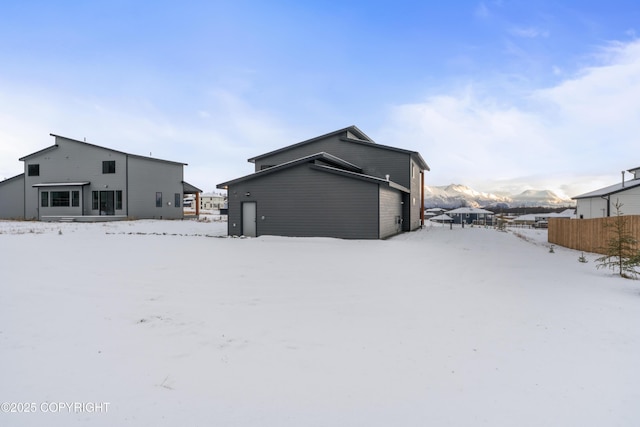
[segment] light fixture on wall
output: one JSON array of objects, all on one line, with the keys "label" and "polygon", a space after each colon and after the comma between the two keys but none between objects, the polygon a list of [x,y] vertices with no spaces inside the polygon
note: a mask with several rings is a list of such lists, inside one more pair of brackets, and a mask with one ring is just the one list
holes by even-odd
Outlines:
[{"label": "light fixture on wall", "polygon": [[246,197],[250,197],[251,193],[250,192],[246,192],[245,195]]}]

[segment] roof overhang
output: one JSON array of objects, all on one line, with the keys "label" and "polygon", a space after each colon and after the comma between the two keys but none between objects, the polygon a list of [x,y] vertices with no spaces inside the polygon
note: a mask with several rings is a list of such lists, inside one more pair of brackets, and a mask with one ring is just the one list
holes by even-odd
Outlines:
[{"label": "roof overhang", "polygon": [[355,179],[359,179],[381,185],[387,185],[390,187],[405,193],[410,193],[409,189],[392,181],[360,173],[348,171],[332,167],[321,165],[312,165],[312,169],[321,170],[330,173],[338,174],[344,176]]},{"label": "roof overhang", "polygon": [[202,190],[184,181],[182,181],[183,187],[183,193],[187,194],[191,194],[202,193]]},{"label": "roof overhang", "polygon": [[307,156],[271,167],[240,178],[222,183],[217,185],[216,188],[223,189],[227,189],[231,185],[273,173],[305,163],[312,163],[321,162],[335,166],[338,168],[354,172],[360,172],[363,170],[358,166],[325,152],[320,152],[315,154]]},{"label": "roof overhang", "polygon": [[600,198],[609,196],[617,193],[622,192],[640,185],[640,179],[634,179],[624,183],[620,183],[587,193],[582,194],[571,198],[573,200],[592,198]]},{"label": "roof overhang", "polygon": [[83,181],[81,182],[63,182],[43,183],[33,184],[32,187],[73,187],[89,185],[91,183],[88,181]]}]

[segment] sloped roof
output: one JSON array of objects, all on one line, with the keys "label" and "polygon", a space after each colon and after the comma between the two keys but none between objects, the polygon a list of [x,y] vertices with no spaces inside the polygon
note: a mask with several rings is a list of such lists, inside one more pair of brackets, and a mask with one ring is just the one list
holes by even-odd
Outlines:
[{"label": "sloped roof", "polygon": [[491,211],[479,208],[469,207],[461,207],[459,208],[448,211],[447,210],[447,214],[479,214],[483,213],[488,214],[493,214],[493,212]]},{"label": "sloped roof", "polygon": [[183,187],[183,192],[187,194],[191,194],[200,193],[202,192],[202,190],[184,181],[182,181]]},{"label": "sloped roof", "polygon": [[640,179],[635,179],[633,180],[627,181],[623,184],[622,182],[606,187],[576,196],[572,197],[573,200],[580,199],[598,197],[608,196],[609,195],[628,190],[628,189],[633,188],[640,185]]},{"label": "sloped roof", "polygon": [[441,215],[434,216],[428,219],[431,221],[446,221],[450,222],[454,220],[449,216],[445,214],[441,214]]},{"label": "sloped roof", "polygon": [[22,173],[15,176],[8,178],[4,180],[0,181],[0,185],[16,180],[24,177],[24,173]]},{"label": "sloped roof", "polygon": [[254,163],[258,159],[287,151],[291,149],[333,136],[337,135],[344,134],[344,140],[351,143],[362,144],[381,149],[405,153],[411,155],[419,166],[424,170],[431,170],[420,154],[416,151],[408,150],[379,144],[375,143],[372,139],[354,125],[341,129],[307,140],[274,150],[248,159],[249,162]]},{"label": "sloped roof", "polygon": [[[215,187],[222,189],[226,189],[231,185],[258,178],[270,174],[282,171],[304,163],[312,163],[314,169],[321,170],[326,172],[338,174],[352,178],[364,180],[377,183],[386,183],[391,187],[406,192],[410,192],[406,188],[391,181],[384,179],[368,175],[362,173],[362,169],[358,166],[325,152],[318,153],[280,164],[236,179],[219,184]],[[317,164],[316,161],[320,161],[325,164]]]},{"label": "sloped roof", "polygon": [[[110,148],[101,146],[94,144],[89,143],[58,135],[52,133],[49,135],[57,138],[61,138],[78,143],[102,149],[132,157],[174,164],[187,165],[186,163],[167,160],[151,157],[144,156],[128,153]],[[43,149],[27,155],[19,159],[19,161],[24,161],[32,157],[43,153],[44,152],[58,148],[59,147],[58,143]]]}]

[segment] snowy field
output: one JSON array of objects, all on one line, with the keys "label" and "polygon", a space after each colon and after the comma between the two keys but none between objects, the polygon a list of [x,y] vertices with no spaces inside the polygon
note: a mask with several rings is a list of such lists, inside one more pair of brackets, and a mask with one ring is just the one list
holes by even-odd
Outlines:
[{"label": "snowy field", "polygon": [[186,221],[130,221],[101,224],[0,222],[0,426],[400,426],[639,426],[640,418],[640,282],[621,279],[595,267],[593,254],[587,254],[588,264],[578,262],[579,252],[557,247],[550,253],[544,230],[514,230],[524,236],[482,228],[453,228],[436,225],[384,241],[350,241],[321,238],[223,238],[227,223]]}]

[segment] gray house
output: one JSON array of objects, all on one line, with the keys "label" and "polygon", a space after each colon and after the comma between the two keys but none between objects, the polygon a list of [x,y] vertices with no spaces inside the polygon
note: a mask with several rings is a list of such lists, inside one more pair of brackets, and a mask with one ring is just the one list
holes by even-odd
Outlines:
[{"label": "gray house", "polygon": [[462,207],[445,212],[447,215],[452,218],[454,224],[467,224],[488,225],[492,225],[494,213],[486,209],[470,207]]},{"label": "gray house", "polygon": [[329,237],[363,239],[381,239],[406,231],[414,230],[424,224],[423,196],[424,174],[429,168],[418,152],[377,144],[356,127],[351,126],[249,159],[255,166],[255,173],[216,186],[228,191],[228,234],[249,236],[272,235],[307,237]]},{"label": "gray house", "polygon": [[615,204],[618,202],[623,204],[622,211],[624,215],[640,215],[640,167],[631,169],[627,171],[633,175],[633,180],[625,181],[623,172],[622,181],[616,184],[587,193],[573,197],[572,199],[576,200],[576,217],[582,219],[616,216]]},{"label": "gray house", "polygon": [[0,182],[0,218],[8,219],[67,220],[101,220],[125,218],[183,219],[182,195],[202,191],[183,181],[183,163],[135,155],[51,134],[55,139],[54,145],[20,158],[24,163],[24,173]]}]

